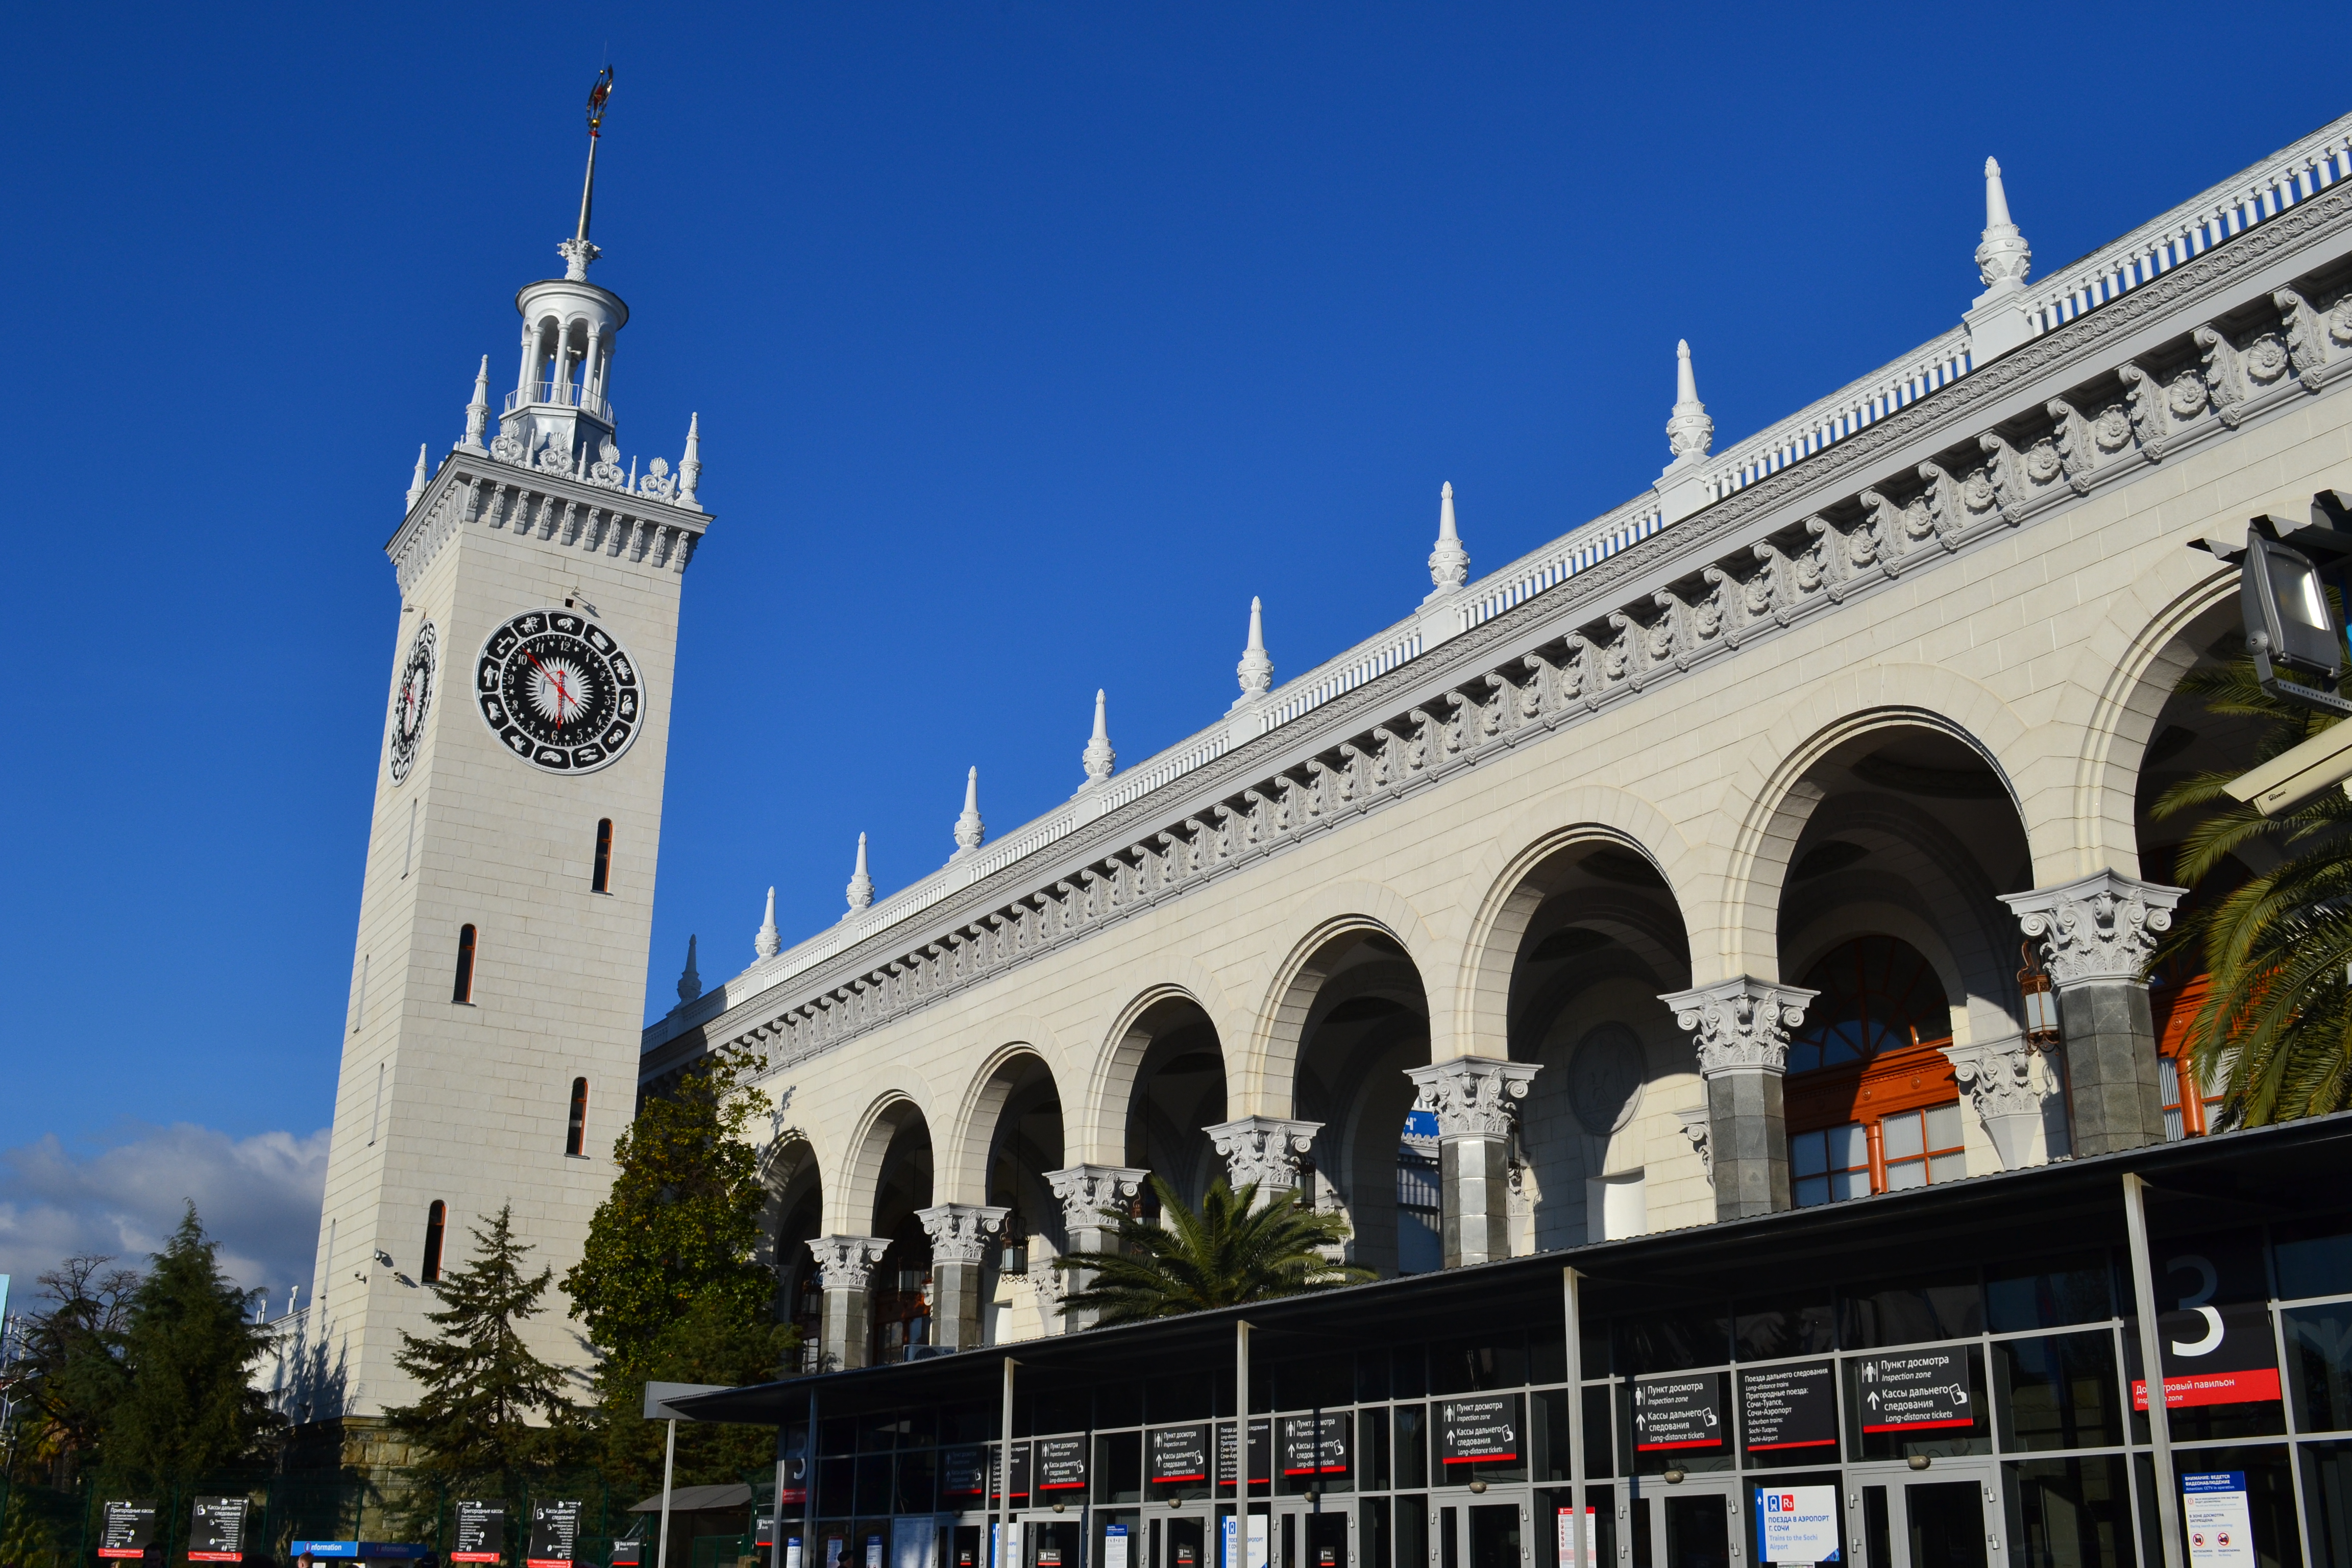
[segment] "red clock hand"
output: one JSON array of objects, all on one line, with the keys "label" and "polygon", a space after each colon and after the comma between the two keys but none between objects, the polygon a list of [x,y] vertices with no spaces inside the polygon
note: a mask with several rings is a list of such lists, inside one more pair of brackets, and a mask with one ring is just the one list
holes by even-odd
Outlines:
[{"label": "red clock hand", "polygon": [[548,670],[524,645],[522,651],[536,669],[555,687],[559,700],[558,723],[563,723],[568,718],[567,709],[577,704],[577,700],[567,691],[561,673]]}]

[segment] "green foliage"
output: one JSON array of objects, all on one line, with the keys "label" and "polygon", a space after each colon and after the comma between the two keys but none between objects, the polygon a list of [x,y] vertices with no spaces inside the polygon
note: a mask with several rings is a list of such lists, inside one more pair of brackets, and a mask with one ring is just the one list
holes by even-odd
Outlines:
[{"label": "green foliage", "polygon": [[1372,1279],[1371,1271],[1332,1262],[1320,1250],[1345,1242],[1350,1228],[1340,1215],[1313,1212],[1286,1193],[1256,1208],[1257,1183],[1234,1192],[1222,1177],[1210,1187],[1198,1212],[1190,1209],[1160,1178],[1149,1178],[1164,1213],[1158,1223],[1108,1207],[1100,1211],[1116,1230],[1117,1250],[1072,1254],[1054,1260],[1057,1269],[1092,1271],[1092,1282],[1063,1299],[1060,1310],[1097,1310],[1105,1326],[1175,1316],[1201,1310],[1306,1293]]},{"label": "green foliage", "polygon": [[726,1320],[749,1326],[769,1317],[776,1284],[771,1271],[757,1259],[765,1195],[748,1131],[766,1118],[771,1102],[749,1083],[755,1064],[739,1052],[718,1053],[683,1078],[671,1094],[648,1100],[614,1147],[617,1181],[593,1217],[583,1258],[562,1279],[572,1316],[585,1321],[591,1337],[614,1368],[643,1382],[642,1367],[659,1356],[665,1334],[705,1300],[720,1303]]},{"label": "green foliage", "polygon": [[[8,1479],[20,1482],[45,1480],[54,1488],[70,1488],[95,1457],[109,1413],[122,1393],[127,1377],[121,1357],[121,1340],[140,1277],[131,1270],[109,1269],[110,1258],[78,1255],[37,1279],[50,1306],[26,1318],[22,1350],[9,1393],[17,1408],[8,1457]],[[4,1528],[7,1532],[34,1528],[20,1494]],[[0,1550],[0,1563],[29,1561]]]},{"label": "green foliage", "polygon": [[126,1480],[186,1477],[261,1460],[282,1423],[250,1383],[250,1368],[267,1348],[267,1331],[249,1318],[251,1293],[234,1285],[217,1268],[217,1244],[206,1238],[192,1202],[181,1224],[131,1296],[120,1340],[121,1386],[108,1411],[102,1439],[105,1473]]},{"label": "green foliage", "polygon": [[[632,1501],[656,1492],[661,1483],[666,1423],[643,1418],[643,1384],[649,1381],[737,1385],[775,1379],[797,1340],[791,1326],[764,1319],[746,1323],[720,1299],[695,1301],[684,1317],[663,1331],[651,1353],[640,1357],[628,1373],[612,1368],[598,1377],[599,1469],[616,1494]],[[680,1423],[677,1438],[675,1485],[725,1484],[772,1470],[777,1436],[772,1427],[745,1425]]]},{"label": "green foliage", "polygon": [[[2197,901],[2158,949],[2154,963],[2204,970],[2210,990],[2189,1025],[2188,1054],[2200,1080],[2220,1087],[2229,1124],[2252,1126],[2330,1112],[2352,1102],[2352,800],[2332,788],[2292,814],[2273,820],[2225,795],[2234,772],[2197,774],[2167,789],[2153,806],[2158,819],[2199,812],[2186,835],[2173,875],[2194,889],[2221,886],[2240,866],[2265,867],[2232,890]],[[2201,696],[2214,714],[2267,721],[2266,731],[2249,765],[2270,760],[2336,722],[2315,710],[2263,691],[2249,659],[2190,672],[2179,689]]]},{"label": "green foliage", "polygon": [[426,1316],[437,1331],[430,1340],[404,1332],[395,1362],[423,1390],[415,1404],[385,1409],[386,1424],[408,1441],[416,1477],[495,1495],[519,1497],[527,1482],[572,1459],[580,1443],[575,1408],[563,1393],[564,1373],[534,1356],[520,1338],[520,1325],[538,1314],[552,1270],[524,1274],[529,1248],[512,1235],[510,1205],[503,1206],[486,1229],[471,1229],[476,1247],[471,1260],[430,1287],[444,1306]]}]

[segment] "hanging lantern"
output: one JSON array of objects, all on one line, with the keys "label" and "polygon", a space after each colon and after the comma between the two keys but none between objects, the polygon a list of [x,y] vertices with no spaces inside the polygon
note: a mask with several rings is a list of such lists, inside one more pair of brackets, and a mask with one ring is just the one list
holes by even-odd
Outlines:
[{"label": "hanging lantern", "polygon": [[2056,1045],[2061,1037],[2058,1008],[2052,978],[2033,963],[2029,944],[2020,944],[2022,966],[2016,975],[2024,1005],[2027,1041],[2034,1047],[2044,1048]]}]

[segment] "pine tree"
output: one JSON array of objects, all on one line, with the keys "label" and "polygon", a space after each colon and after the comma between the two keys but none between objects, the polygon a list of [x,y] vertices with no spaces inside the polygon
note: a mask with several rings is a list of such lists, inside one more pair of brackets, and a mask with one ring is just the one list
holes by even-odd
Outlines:
[{"label": "pine tree", "polygon": [[385,1409],[386,1423],[410,1443],[413,1468],[425,1478],[515,1498],[528,1481],[545,1475],[572,1458],[577,1444],[576,1410],[563,1391],[564,1373],[535,1356],[520,1339],[520,1325],[544,1310],[539,1303],[551,1279],[551,1268],[524,1275],[530,1247],[513,1237],[509,1205],[502,1206],[487,1229],[474,1228],[475,1251],[470,1260],[431,1287],[444,1307],[426,1315],[438,1331],[429,1340],[404,1332],[394,1363],[422,1386],[415,1404]]},{"label": "pine tree", "polygon": [[235,1285],[217,1268],[217,1243],[206,1238],[193,1204],[131,1297],[120,1343],[123,1385],[109,1412],[102,1441],[104,1470],[110,1476],[143,1481],[188,1478],[267,1459],[267,1444],[282,1424],[250,1381],[250,1370],[268,1344],[267,1331],[250,1318],[252,1293]]},{"label": "pine tree", "polygon": [[126,1378],[121,1356],[121,1339],[140,1278],[133,1270],[110,1268],[108,1256],[76,1256],[37,1279],[49,1306],[26,1318],[19,1360],[8,1394],[17,1412],[9,1451],[8,1479],[69,1488],[96,1454],[109,1413],[121,1394]]},{"label": "pine tree", "polygon": [[1092,1272],[1092,1282],[1063,1299],[1061,1311],[1097,1309],[1105,1326],[1180,1315],[1197,1310],[1315,1291],[1374,1279],[1370,1270],[1332,1262],[1322,1250],[1345,1241],[1350,1229],[1340,1215],[1313,1212],[1285,1192],[1260,1208],[1255,1182],[1233,1191],[1222,1177],[1210,1186],[1198,1213],[1188,1207],[1160,1178],[1152,1176],[1150,1183],[1163,1209],[1160,1221],[1144,1219],[1111,1207],[1099,1211],[1116,1231],[1117,1251],[1076,1252],[1054,1260],[1057,1269]]}]

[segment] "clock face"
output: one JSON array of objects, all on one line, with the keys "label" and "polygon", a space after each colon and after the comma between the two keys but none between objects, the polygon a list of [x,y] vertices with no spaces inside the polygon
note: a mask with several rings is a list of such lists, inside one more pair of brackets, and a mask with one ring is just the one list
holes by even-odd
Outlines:
[{"label": "clock face", "polygon": [[644,689],[635,661],[610,633],[576,611],[541,609],[518,616],[491,631],[478,659],[474,685],[477,706],[488,725],[513,755],[552,773],[584,773],[605,766],[625,752],[640,727]]},{"label": "clock face", "polygon": [[420,626],[412,642],[393,700],[389,760],[391,776],[394,785],[404,783],[413,767],[437,680],[437,631],[428,620]]}]

